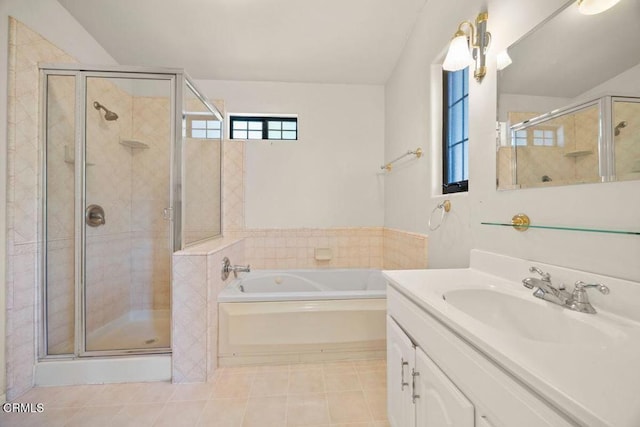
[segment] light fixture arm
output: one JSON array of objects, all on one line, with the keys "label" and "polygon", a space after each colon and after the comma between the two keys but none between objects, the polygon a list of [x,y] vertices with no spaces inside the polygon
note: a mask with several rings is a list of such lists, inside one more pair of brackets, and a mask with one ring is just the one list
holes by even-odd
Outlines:
[{"label": "light fixture arm", "polygon": [[[469,40],[471,46],[475,46],[476,41],[475,28],[472,22],[467,20],[465,20],[460,23],[457,30],[454,35],[454,39],[456,37],[463,36],[467,36]],[[469,28],[469,30],[470,34],[468,35],[463,29],[463,28],[466,24]]]}]

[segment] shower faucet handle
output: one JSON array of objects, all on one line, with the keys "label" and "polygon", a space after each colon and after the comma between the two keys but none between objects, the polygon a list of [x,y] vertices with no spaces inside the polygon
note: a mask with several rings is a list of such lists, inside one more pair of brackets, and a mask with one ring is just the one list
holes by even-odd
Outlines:
[{"label": "shower faucet handle", "polygon": [[106,221],[104,209],[100,206],[95,204],[92,204],[87,207],[85,211],[85,223],[91,227],[97,227],[106,224]]}]

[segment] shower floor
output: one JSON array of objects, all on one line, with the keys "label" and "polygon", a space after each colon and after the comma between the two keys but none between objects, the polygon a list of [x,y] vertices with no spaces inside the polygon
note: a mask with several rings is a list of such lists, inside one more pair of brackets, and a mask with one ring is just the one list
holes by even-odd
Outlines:
[{"label": "shower floor", "polygon": [[170,348],[170,317],[169,310],[141,310],[131,312],[99,328],[88,335],[86,342],[86,351],[117,350],[142,349]]}]

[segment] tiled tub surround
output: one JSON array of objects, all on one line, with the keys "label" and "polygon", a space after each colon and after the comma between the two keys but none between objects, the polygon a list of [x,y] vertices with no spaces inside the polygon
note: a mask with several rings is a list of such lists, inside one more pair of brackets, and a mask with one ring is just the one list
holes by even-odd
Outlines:
[{"label": "tiled tub surround", "polygon": [[[185,249],[174,254],[173,259],[172,349],[173,353],[173,381],[180,383],[202,382],[212,377],[217,367],[218,308],[217,295],[229,283],[221,281],[220,274],[223,257],[227,256],[233,264],[250,264],[255,269],[272,269],[279,265],[281,269],[347,267],[351,268],[398,269],[425,268],[427,236],[378,227],[361,228],[265,230],[254,230],[241,233],[229,233],[235,236],[211,241]],[[316,247],[330,247],[333,256],[331,260],[315,260],[314,255]]]},{"label": "tiled tub surround", "polygon": [[230,238],[211,241],[174,253],[173,258],[172,323],[172,344],[173,382],[180,383],[204,382],[212,378],[217,365],[217,294],[225,285],[221,278],[220,273],[223,258],[227,256],[236,264],[244,263],[244,241]]}]

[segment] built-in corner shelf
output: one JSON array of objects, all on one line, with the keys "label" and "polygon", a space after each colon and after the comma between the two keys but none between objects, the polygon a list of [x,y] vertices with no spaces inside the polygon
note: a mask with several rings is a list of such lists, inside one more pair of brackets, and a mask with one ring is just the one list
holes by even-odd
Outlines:
[{"label": "built-in corner shelf", "polygon": [[[620,230],[596,228],[566,226],[537,225],[528,224],[527,229],[543,229],[554,230],[573,231],[577,231],[597,233],[617,234],[630,235],[636,235],[640,236],[640,230]],[[512,223],[490,222],[481,222],[482,225],[497,226],[501,226],[512,227],[518,230],[518,226]]]},{"label": "built-in corner shelf", "polygon": [[148,149],[149,145],[143,142],[137,140],[129,139],[125,139],[121,138],[120,140],[120,144],[126,147],[134,149]]},{"label": "built-in corner shelf", "polygon": [[[71,164],[75,164],[75,157],[74,152],[72,147],[69,147],[69,145],[65,145],[64,148],[64,159],[65,163]],[[92,163],[88,162],[87,161],[86,166],[92,166],[96,164]]]},{"label": "built-in corner shelf", "polygon": [[576,151],[571,151],[564,153],[565,158],[566,157],[581,157],[594,154],[593,150],[574,150]]}]

